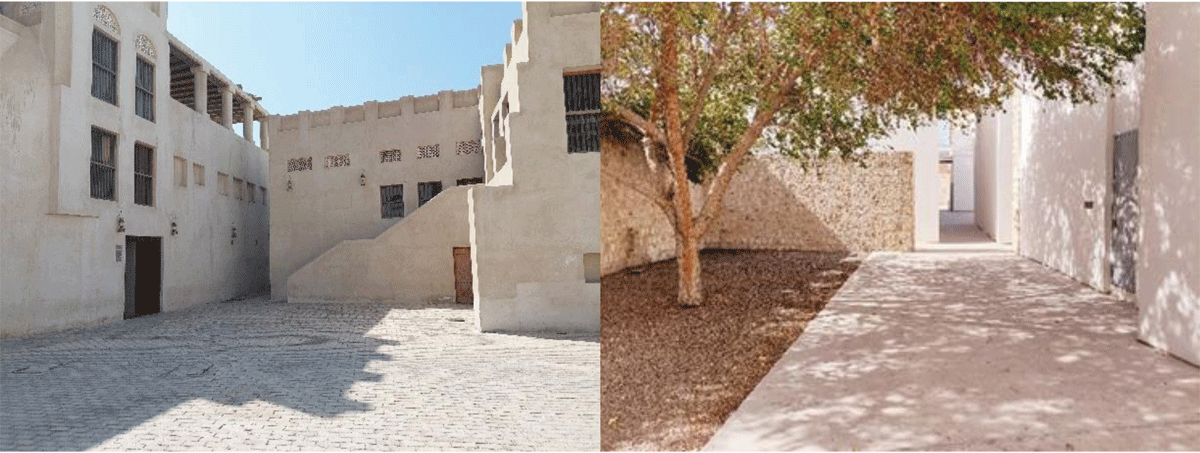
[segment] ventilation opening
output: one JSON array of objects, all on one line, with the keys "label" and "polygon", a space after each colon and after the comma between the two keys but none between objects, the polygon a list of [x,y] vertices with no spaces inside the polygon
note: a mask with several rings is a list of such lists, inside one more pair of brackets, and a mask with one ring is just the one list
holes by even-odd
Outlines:
[{"label": "ventilation opening", "polygon": [[584,273],[584,277],[585,283],[600,283],[600,253],[586,253],[583,255]]}]

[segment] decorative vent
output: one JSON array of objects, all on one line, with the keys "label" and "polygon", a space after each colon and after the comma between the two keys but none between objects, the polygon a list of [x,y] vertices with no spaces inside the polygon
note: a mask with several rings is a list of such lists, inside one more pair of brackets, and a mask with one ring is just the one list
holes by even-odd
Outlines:
[{"label": "decorative vent", "polygon": [[341,167],[350,165],[350,158],[348,154],[343,154],[341,155],[333,155],[325,157],[325,168],[330,168]]},{"label": "decorative vent", "polygon": [[418,146],[418,159],[425,158],[430,158],[439,157],[440,153],[440,147],[437,143],[432,145],[426,145]]},{"label": "decorative vent", "polygon": [[468,141],[463,141],[457,142],[456,149],[456,154],[460,155],[476,153],[481,153],[482,151],[479,140],[470,140]]},{"label": "decorative vent", "polygon": [[288,172],[311,170],[312,168],[312,157],[305,157],[303,158],[296,158],[288,160]]},{"label": "decorative vent", "polygon": [[152,59],[156,58],[156,52],[154,44],[146,34],[139,34],[136,39],[135,43],[138,52]]},{"label": "decorative vent", "polygon": [[94,18],[99,24],[113,33],[119,35],[120,33],[120,27],[117,18],[111,10],[105,6],[101,5],[97,5],[94,9],[93,14]]},{"label": "decorative vent", "polygon": [[401,150],[397,149],[387,150],[380,151],[380,163],[397,162],[401,161],[402,154]]}]

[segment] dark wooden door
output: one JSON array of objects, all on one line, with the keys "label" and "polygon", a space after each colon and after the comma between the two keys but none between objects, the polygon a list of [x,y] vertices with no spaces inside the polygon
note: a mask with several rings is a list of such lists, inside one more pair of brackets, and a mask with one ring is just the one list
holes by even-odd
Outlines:
[{"label": "dark wooden door", "polygon": [[125,319],[161,312],[162,253],[161,238],[149,237],[126,236],[125,297]]},{"label": "dark wooden door", "polygon": [[1140,214],[1137,186],[1137,172],[1139,156],[1138,145],[1138,132],[1134,130],[1117,135],[1115,139],[1113,158],[1113,197],[1111,214],[1112,220],[1111,244],[1112,252],[1111,278],[1112,284],[1130,293],[1136,292],[1136,257],[1138,245],[1138,225]]},{"label": "dark wooden door", "polygon": [[469,247],[455,247],[453,250],[453,262],[455,282],[456,298],[456,302],[468,304],[473,303],[471,256]]}]

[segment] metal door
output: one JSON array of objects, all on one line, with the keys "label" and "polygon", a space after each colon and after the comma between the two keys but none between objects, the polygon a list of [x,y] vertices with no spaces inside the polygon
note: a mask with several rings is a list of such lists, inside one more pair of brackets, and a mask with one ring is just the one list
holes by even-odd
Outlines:
[{"label": "metal door", "polygon": [[456,302],[469,304],[473,302],[472,276],[470,247],[455,247],[453,250],[453,262],[456,296]]},{"label": "metal door", "polygon": [[1140,214],[1137,187],[1138,158],[1139,154],[1137,129],[1116,135],[1113,156],[1113,194],[1111,212],[1112,225],[1111,244],[1112,255],[1111,272],[1112,285],[1134,294],[1136,288],[1136,260],[1138,244],[1138,226]]}]

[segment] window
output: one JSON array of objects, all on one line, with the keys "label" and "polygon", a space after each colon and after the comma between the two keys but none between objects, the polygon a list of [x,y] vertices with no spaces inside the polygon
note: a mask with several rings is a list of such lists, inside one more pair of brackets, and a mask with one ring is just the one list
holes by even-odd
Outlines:
[{"label": "window", "polygon": [[135,83],[135,114],[152,122],[155,120],[154,113],[154,66],[145,60],[139,57],[137,60],[137,69]]},{"label": "window", "polygon": [[263,205],[267,205],[267,188],[262,186],[260,186],[261,196],[261,201]]},{"label": "window", "polygon": [[479,140],[470,140],[468,141],[461,141],[457,142],[456,147],[456,154],[460,155],[476,153],[481,153],[482,151]]},{"label": "window", "polygon": [[401,150],[395,149],[393,150],[388,150],[380,151],[380,163],[397,162],[401,161]]},{"label": "window", "polygon": [[116,139],[115,135],[93,128],[92,133],[92,143],[90,185],[91,198],[107,200],[115,200],[115,190],[116,154],[115,145]]},{"label": "window", "polygon": [[139,143],[135,144],[134,161],[134,203],[139,205],[148,206],[154,206],[153,174],[154,172],[154,150],[150,147]]},{"label": "window", "polygon": [[229,179],[228,175],[220,172],[218,172],[218,190],[220,195],[227,196],[229,195]]},{"label": "window", "polygon": [[422,182],[418,184],[418,207],[422,206],[436,196],[442,189],[442,183],[439,181],[434,181],[432,182]]},{"label": "window", "polygon": [[310,170],[312,169],[312,157],[306,157],[304,158],[296,158],[288,160],[288,172]]},{"label": "window", "polygon": [[176,186],[181,187],[187,187],[187,160],[176,155],[174,158],[175,182]]},{"label": "window", "polygon": [[117,42],[98,30],[94,30],[92,44],[93,63],[92,96],[117,106]]},{"label": "window", "polygon": [[343,154],[341,155],[331,155],[325,157],[325,168],[330,168],[341,167],[350,165],[350,158],[348,154]]},{"label": "window", "polygon": [[418,159],[427,158],[432,158],[439,157],[440,152],[440,148],[439,144],[435,144],[431,145],[426,145],[418,146]]},{"label": "window", "polygon": [[196,186],[205,186],[204,168],[205,167],[197,163],[193,163],[192,170],[193,168],[193,180]]},{"label": "window", "polygon": [[248,203],[255,203],[256,201],[255,196],[256,198],[256,185],[247,181],[247,188],[248,200],[247,198]]},{"label": "window", "polygon": [[477,184],[483,183],[483,178],[463,178],[457,180],[456,185],[459,186]]},{"label": "window", "polygon": [[385,219],[390,218],[404,218],[403,184],[399,185],[380,186],[381,200],[381,217]]},{"label": "window", "polygon": [[238,178],[234,177],[233,179],[233,183],[235,194],[235,200],[244,200],[245,197],[244,192],[245,187],[242,180]]},{"label": "window", "polygon": [[591,72],[582,74],[564,75],[564,92],[569,153],[596,152],[600,151],[599,137],[600,109],[600,72]]}]

